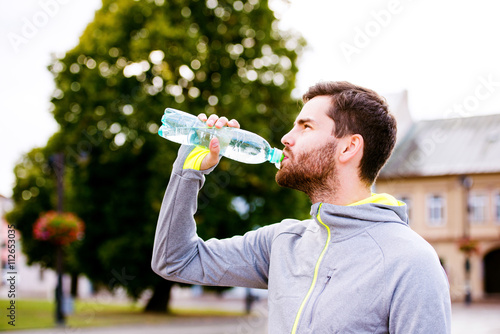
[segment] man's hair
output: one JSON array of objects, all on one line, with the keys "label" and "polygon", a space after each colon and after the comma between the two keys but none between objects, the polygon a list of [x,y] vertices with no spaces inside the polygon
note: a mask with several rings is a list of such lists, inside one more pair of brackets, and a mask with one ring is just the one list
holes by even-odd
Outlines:
[{"label": "man's hair", "polygon": [[364,138],[364,147],[363,156],[360,162],[359,171],[360,179],[369,185],[373,184],[377,177],[379,172],[390,156],[395,145],[397,130],[396,120],[393,115],[389,112],[388,105],[384,98],[373,91],[347,82],[321,82],[309,88],[302,98],[304,104],[316,96],[331,96],[331,107],[326,114],[334,120],[334,134],[338,139],[347,135],[358,134]]}]

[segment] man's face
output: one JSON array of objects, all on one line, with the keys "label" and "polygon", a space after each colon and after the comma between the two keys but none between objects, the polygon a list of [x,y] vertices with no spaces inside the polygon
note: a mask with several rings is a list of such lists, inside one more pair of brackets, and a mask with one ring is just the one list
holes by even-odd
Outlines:
[{"label": "man's face", "polygon": [[333,185],[330,183],[335,181],[335,163],[336,145],[337,141],[333,134],[334,122],[327,114],[331,104],[331,98],[326,96],[317,96],[306,103],[297,118],[291,131],[282,138],[282,142],[285,146],[283,159],[280,170],[276,173],[276,180],[279,185],[299,190],[304,192],[309,195],[320,190],[325,187]]}]

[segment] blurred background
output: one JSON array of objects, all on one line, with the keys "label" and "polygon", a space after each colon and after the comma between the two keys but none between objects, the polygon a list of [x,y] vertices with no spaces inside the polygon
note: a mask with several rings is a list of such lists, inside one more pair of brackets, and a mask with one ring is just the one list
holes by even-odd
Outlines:
[{"label": "blurred background", "polygon": [[[243,128],[260,134],[276,147],[281,147],[280,138],[287,132],[300,108],[300,96],[314,83],[324,80],[345,80],[376,90],[387,99],[399,122],[398,144],[393,156],[382,172],[374,190],[391,193],[408,204],[411,227],[434,246],[449,277],[454,307],[455,332],[492,333],[500,328],[497,320],[500,290],[500,60],[498,5],[490,1],[420,1],[234,0],[146,0],[91,0],[83,2],[58,0],[1,3],[0,152],[0,190],[2,225],[2,303],[10,303],[8,237],[16,235],[16,295],[19,313],[43,310],[53,315],[55,286],[61,277],[63,321],[78,327],[116,324],[146,317],[152,323],[196,317],[199,322],[229,320],[228,334],[239,326],[254,332],[265,331],[266,308],[266,291],[215,289],[174,285],[157,277],[149,267],[157,215],[178,147],[156,135],[164,109],[168,106],[192,113],[215,113],[238,119]],[[225,159],[207,181],[199,199],[198,232],[203,238],[232,236],[289,217],[308,218],[310,204],[305,196],[276,186],[273,181],[275,169],[269,165],[244,165]],[[84,222],[84,232],[69,245],[59,247],[37,238],[32,226],[49,210],[72,212]],[[53,327],[54,319],[27,315],[17,328]],[[13,329],[5,321],[0,329]]]}]

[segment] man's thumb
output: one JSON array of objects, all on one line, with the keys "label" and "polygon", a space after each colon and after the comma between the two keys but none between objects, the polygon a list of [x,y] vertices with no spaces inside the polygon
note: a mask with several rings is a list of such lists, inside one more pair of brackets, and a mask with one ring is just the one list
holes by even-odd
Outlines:
[{"label": "man's thumb", "polygon": [[208,169],[214,166],[218,163],[219,159],[219,155],[220,149],[219,141],[215,136],[211,141],[209,145],[209,149],[210,153],[203,159],[200,169],[203,170]]},{"label": "man's thumb", "polygon": [[210,142],[209,146],[210,154],[208,155],[212,155],[218,160],[220,149],[219,141],[217,137],[214,137]]}]

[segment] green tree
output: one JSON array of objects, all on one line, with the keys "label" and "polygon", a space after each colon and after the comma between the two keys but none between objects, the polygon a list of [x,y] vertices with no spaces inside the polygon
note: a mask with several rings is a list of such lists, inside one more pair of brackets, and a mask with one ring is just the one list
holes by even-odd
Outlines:
[{"label": "green tree", "polygon": [[[28,264],[38,263],[44,268],[56,268],[55,246],[48,242],[35,240],[32,236],[33,225],[41,213],[56,209],[58,205],[57,182],[55,154],[52,149],[53,143],[57,141],[57,134],[49,142],[45,148],[36,148],[25,154],[15,168],[16,184],[13,190],[14,210],[8,213],[6,218],[11,223],[15,224],[16,228],[20,231],[23,244],[22,249],[24,253],[28,255]],[[63,248],[65,258],[64,262],[65,271],[71,274],[74,279],[72,280],[71,293],[76,296],[76,278],[79,271],[79,266],[76,260],[76,253],[82,242],[76,242]],[[66,184],[66,199],[71,198],[72,194],[70,184]]]},{"label": "green tree", "polygon": [[15,204],[14,210],[7,214],[6,218],[11,223],[16,225],[16,227],[21,233],[23,245],[23,250],[28,256],[28,265],[36,262],[48,267],[54,267],[54,251],[47,250],[45,243],[38,242],[32,238],[32,225],[37,219],[40,213],[56,208],[55,190],[56,186],[55,178],[50,177],[51,171],[48,164],[48,160],[42,149],[37,148],[25,155],[15,168],[16,184],[13,190],[12,198]]},{"label": "green tree", "polygon": [[[52,100],[54,117],[60,125],[60,131],[49,143],[51,152],[64,152],[68,188],[67,209],[75,212],[86,222],[86,237],[74,253],[80,270],[98,286],[112,289],[118,286],[124,287],[131,296],[137,297],[148,288],[155,291],[146,309],[166,312],[171,284],[151,272],[150,263],[157,216],[178,146],[156,135],[164,107],[173,107],[193,113],[215,113],[239,120],[243,128],[260,134],[276,146],[282,146],[278,141],[291,125],[298,110],[297,103],[291,96],[297,70],[295,63],[304,45],[302,38],[293,33],[277,31],[277,21],[266,1],[200,0],[151,1],[106,0],[84,32],[78,45],[50,65],[57,87]],[[246,165],[223,159],[217,169],[209,176],[200,196],[197,217],[200,235],[205,238],[230,236],[289,217],[307,217],[309,201],[297,192],[279,188],[273,181],[276,169],[270,164]],[[28,225],[38,211],[50,205],[32,208],[33,216],[16,219],[19,225]],[[23,179],[18,174],[17,194],[24,192]],[[36,200],[17,197],[18,213],[24,202]]]}]

